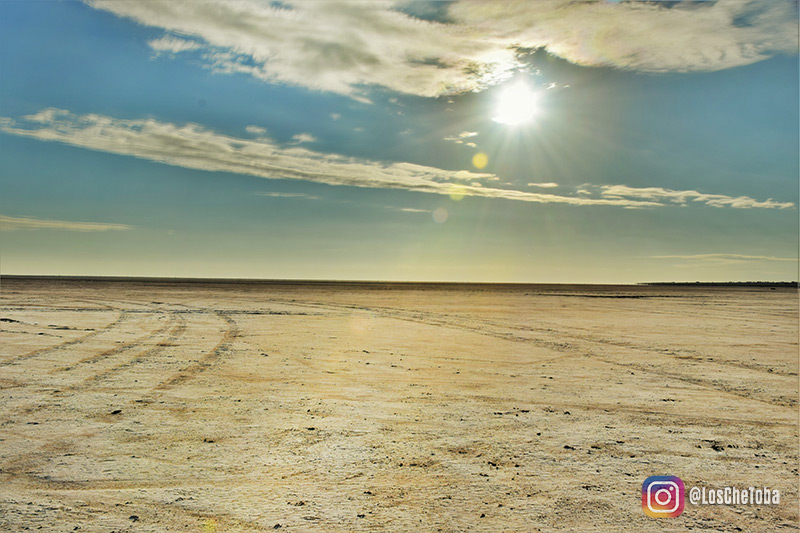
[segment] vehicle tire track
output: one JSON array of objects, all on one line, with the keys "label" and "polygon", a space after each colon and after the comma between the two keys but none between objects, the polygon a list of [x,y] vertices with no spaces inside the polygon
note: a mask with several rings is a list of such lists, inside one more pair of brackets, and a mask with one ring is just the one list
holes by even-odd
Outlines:
[{"label": "vehicle tire track", "polygon": [[226,329],[220,341],[199,360],[187,366],[180,370],[173,376],[155,386],[152,391],[162,391],[182,384],[194,378],[200,373],[217,363],[222,356],[229,350],[235,339],[240,333],[240,329],[237,323],[230,315],[218,310],[213,313],[226,322]]},{"label": "vehicle tire track", "polygon": [[130,342],[124,344],[84,358],[72,364],[52,370],[50,373],[66,372],[73,370],[80,365],[87,364],[93,364],[112,356],[125,351],[133,349],[146,342],[161,335],[174,325],[170,322]]},{"label": "vehicle tire track", "polygon": [[[171,329],[169,335],[161,342],[126,361],[122,362],[103,371],[85,378],[77,388],[82,388],[91,384],[108,379],[111,376],[141,363],[155,355],[163,352],[166,347],[170,346],[184,335],[187,328],[186,321],[181,315],[174,313],[170,313],[170,323],[159,329],[158,332],[147,336],[147,340],[153,339]],[[144,343],[140,342],[124,350],[120,350],[105,357],[125,351],[131,350]]]},{"label": "vehicle tire track", "polygon": [[81,336],[56,345],[38,349],[2,362],[0,362],[0,367],[8,366],[48,353],[59,350],[85,342],[99,335],[107,332],[117,327],[124,322],[129,319],[130,313],[123,309],[108,306],[109,309],[116,309],[118,313],[117,317],[113,321],[98,329]]},{"label": "vehicle tire track", "polygon": [[[521,331],[534,331],[529,329],[505,324],[499,324],[495,321],[471,318],[473,322],[487,327],[471,327],[466,324],[455,322],[459,317],[441,314],[436,314],[436,318],[430,317],[430,313],[415,311],[408,312],[386,307],[368,307],[343,304],[334,304],[315,302],[302,302],[280,301],[288,305],[301,305],[334,310],[360,310],[374,313],[378,316],[439,327],[457,329],[514,342],[530,343],[536,346],[563,353],[565,355],[541,361],[548,362],[575,354],[586,355],[585,346],[577,346],[577,343],[612,346],[620,349],[655,353],[661,356],[665,355],[662,348],[639,347],[629,343],[607,339],[597,339],[580,333],[558,332],[548,332],[548,334],[566,338],[564,342],[552,341],[524,336],[511,332],[495,331],[504,328]],[[596,360],[615,366],[647,373],[686,383],[696,387],[721,393],[736,397],[768,404],[777,407],[795,407],[796,404],[789,405],[753,396],[707,380],[659,370],[635,363],[620,363],[591,353]]]}]

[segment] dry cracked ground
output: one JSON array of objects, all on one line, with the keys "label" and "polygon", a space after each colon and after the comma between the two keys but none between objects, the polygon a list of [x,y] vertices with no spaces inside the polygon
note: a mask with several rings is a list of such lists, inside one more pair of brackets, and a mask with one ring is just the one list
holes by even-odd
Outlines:
[{"label": "dry cracked ground", "polygon": [[[1,295],[0,426],[0,530],[97,531],[454,531],[647,530],[792,531],[798,530],[798,293],[794,288],[491,286],[3,279]],[[641,484],[650,475],[675,475],[689,487],[768,487],[781,491],[780,505],[696,506],[688,503],[680,518],[647,518],[641,510]]]}]

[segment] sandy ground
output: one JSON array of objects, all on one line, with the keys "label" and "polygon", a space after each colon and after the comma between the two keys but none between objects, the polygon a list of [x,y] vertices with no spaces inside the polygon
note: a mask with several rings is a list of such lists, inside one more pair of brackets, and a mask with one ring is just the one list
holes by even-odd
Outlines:
[{"label": "sandy ground", "polygon": [[[230,284],[5,280],[2,284],[2,352],[0,366],[0,530],[97,531],[350,531],[722,530],[773,531],[798,530],[798,297],[796,289],[542,286],[514,287],[385,286],[317,284]],[[689,487],[764,486],[781,491],[780,505],[692,506],[677,518],[652,519],[642,515],[641,484],[650,475],[676,475]]]}]

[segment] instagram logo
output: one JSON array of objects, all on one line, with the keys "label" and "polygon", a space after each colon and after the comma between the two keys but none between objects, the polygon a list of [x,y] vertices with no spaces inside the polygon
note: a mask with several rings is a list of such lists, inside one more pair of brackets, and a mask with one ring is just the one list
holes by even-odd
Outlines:
[{"label": "instagram logo", "polygon": [[642,486],[642,507],[645,515],[656,518],[665,517],[678,517],[684,511],[684,484],[680,478],[673,476],[651,476],[646,479]]}]

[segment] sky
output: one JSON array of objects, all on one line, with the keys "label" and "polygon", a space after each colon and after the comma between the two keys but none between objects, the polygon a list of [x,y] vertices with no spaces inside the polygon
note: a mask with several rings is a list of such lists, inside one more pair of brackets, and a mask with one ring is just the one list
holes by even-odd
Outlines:
[{"label": "sky", "polygon": [[1,0],[0,9],[0,265],[1,274],[561,283],[630,283],[664,281],[796,280],[798,276],[798,3],[794,1],[572,2],[568,0],[415,2],[107,1]]}]

